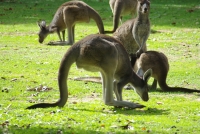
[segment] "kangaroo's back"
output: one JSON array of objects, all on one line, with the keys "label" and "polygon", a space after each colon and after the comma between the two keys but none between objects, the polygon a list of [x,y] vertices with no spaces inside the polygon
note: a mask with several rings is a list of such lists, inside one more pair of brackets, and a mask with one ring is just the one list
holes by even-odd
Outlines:
[{"label": "kangaroo's back", "polygon": [[[182,87],[170,87],[166,82],[167,76],[169,69],[169,65],[167,57],[162,53],[161,52],[153,51],[148,51],[146,52],[141,54],[139,58],[137,59],[136,60],[134,67],[134,71],[138,71],[139,68],[141,68],[143,72],[148,69],[151,68],[152,70],[152,77],[157,80],[159,85],[160,87],[163,91],[176,92],[186,92],[190,93],[195,92],[200,92],[200,90],[195,89],[191,89]],[[153,84],[153,85],[157,83],[155,80]],[[134,58],[133,61],[135,60]],[[155,86],[156,88],[156,85]]]},{"label": "kangaroo's back", "polygon": [[151,68],[153,72],[152,74],[152,78],[153,76],[156,80],[161,79],[166,79],[164,78],[160,78],[164,76],[166,77],[169,70],[169,65],[167,57],[162,53],[161,52],[153,51],[146,51],[146,52],[141,54],[140,56],[136,61],[134,67],[134,71],[137,71],[140,67],[144,71],[149,70],[147,69]]},{"label": "kangaroo's back", "polygon": [[[39,34],[39,42],[42,43],[46,37],[50,34],[55,33],[57,33],[60,40],[61,41],[55,42],[50,42],[47,44],[52,45],[70,45],[74,43],[75,37],[74,39],[75,25],[76,23],[80,23],[84,22],[88,23],[92,18],[95,21],[98,27],[99,31],[99,33],[103,34],[104,32],[104,27],[103,22],[100,16],[97,11],[96,11],[91,7],[85,3],[81,1],[68,1],[70,2],[66,2],[59,7],[56,12],[49,26],[46,26],[46,22],[44,21],[38,24],[40,28]],[[65,41],[65,29],[67,29],[68,39],[68,41]],[[60,32],[61,34],[62,32],[62,38],[61,36]]]}]

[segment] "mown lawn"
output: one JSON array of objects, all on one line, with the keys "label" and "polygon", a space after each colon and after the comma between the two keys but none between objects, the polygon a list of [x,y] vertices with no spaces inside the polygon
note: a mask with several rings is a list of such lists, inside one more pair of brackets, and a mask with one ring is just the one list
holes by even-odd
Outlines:
[{"label": "mown lawn", "polygon": [[[66,1],[60,0],[50,0],[46,1],[40,0],[35,1],[33,0],[1,0],[0,3],[0,98],[0,133],[7,134],[22,134],[26,133],[41,134],[59,134],[63,133],[78,134],[102,133],[112,134],[116,133],[139,134],[144,133],[161,134],[196,134],[200,133],[200,94],[196,93],[172,93],[157,91],[153,91],[149,92],[150,100],[144,103],[135,92],[131,90],[124,90],[123,96],[124,100],[133,101],[147,106],[142,109],[117,109],[104,105],[102,98],[102,88],[101,84],[77,81],[73,81],[71,78],[83,76],[99,76],[99,73],[93,73],[82,70],[77,70],[75,65],[72,66],[68,80],[69,96],[67,104],[62,108],[53,108],[30,110],[25,110],[26,107],[38,102],[55,102],[59,97],[57,82],[57,73],[62,56],[70,46],[51,46],[45,45],[50,41],[59,40],[56,34],[49,35],[43,44],[39,44],[37,34],[39,30],[37,23],[38,20],[46,20],[47,24],[50,23],[55,12],[59,6]],[[169,59],[170,69],[168,76],[167,83],[171,86],[180,86],[200,90],[200,5],[199,0],[184,0],[180,1],[176,0],[155,0],[151,2],[151,10],[150,15],[152,32],[147,42],[149,50],[154,50],[164,52]],[[100,2],[96,0],[85,0],[86,3],[98,11],[103,20],[106,30],[112,30],[112,22],[111,11],[107,0]],[[93,20],[89,23],[76,24],[75,35],[75,40],[77,41],[92,33],[97,33],[98,30]],[[52,87],[52,90],[44,92],[27,91],[27,89],[41,86]],[[124,21],[130,18],[130,16],[125,16]],[[149,83],[152,82],[152,78]]]}]

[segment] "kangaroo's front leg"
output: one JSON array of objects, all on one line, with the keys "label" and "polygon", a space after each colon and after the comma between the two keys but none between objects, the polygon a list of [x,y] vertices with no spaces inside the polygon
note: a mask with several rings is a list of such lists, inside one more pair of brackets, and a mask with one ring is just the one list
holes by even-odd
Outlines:
[{"label": "kangaroo's front leg", "polygon": [[145,45],[142,45],[136,53],[136,57],[138,57],[138,59],[143,52],[143,46]]},{"label": "kangaroo's front leg", "polygon": [[114,75],[108,74],[102,74],[102,75],[104,79],[103,82],[104,82],[103,85],[104,90],[103,88],[104,102],[107,106],[108,105],[114,106],[113,90],[114,86],[113,79],[114,81],[113,76]]},{"label": "kangaroo's front leg", "polygon": [[68,45],[70,45],[74,43],[74,39],[73,41],[74,37],[74,27],[70,25],[69,25],[67,30],[68,32],[68,41],[64,42]]},{"label": "kangaroo's front leg", "polygon": [[75,42],[75,24],[72,28],[72,31],[73,43]]},{"label": "kangaroo's front leg", "polygon": [[156,90],[157,86],[157,80],[155,78],[150,88],[150,90]]},{"label": "kangaroo's front leg", "polygon": [[142,46],[139,46],[139,49],[136,53],[137,58],[138,57],[144,52],[142,50],[143,48],[146,44],[146,42],[148,38],[148,36],[144,36],[146,37],[142,37],[140,40],[141,44],[140,45]]},{"label": "kangaroo's front leg", "polygon": [[105,88],[106,84],[105,85],[106,81],[105,83],[106,79],[105,75],[101,74],[102,83],[102,87],[103,97],[104,102],[105,100],[105,92],[106,86]]},{"label": "kangaroo's front leg", "polygon": [[62,37],[61,39],[60,31],[57,31],[57,32],[60,42],[62,42]]},{"label": "kangaroo's front leg", "polygon": [[114,84],[114,92],[117,99],[118,101],[122,100],[120,98],[120,96],[117,89],[117,83],[118,83],[115,79]]},{"label": "kangaroo's front leg", "polygon": [[61,41],[65,41],[65,30],[63,30],[62,33],[63,40]]},{"label": "kangaroo's front leg", "polygon": [[64,38],[65,33],[63,30],[63,42],[60,35],[60,31],[58,34],[59,37],[61,41],[53,42],[49,42],[48,45],[72,45],[74,42],[73,38],[74,39],[73,35],[74,37],[74,26],[68,25],[68,30],[67,28],[68,34],[68,41],[65,41]]},{"label": "kangaroo's front leg", "polygon": [[106,74],[108,75],[104,76],[106,77],[106,80],[104,84],[105,84],[105,99],[104,101],[106,105],[108,105],[117,107],[121,107],[136,108],[143,108],[144,106],[139,104],[131,103],[132,102],[122,101],[114,100],[113,95],[114,86],[113,79],[113,75]]}]

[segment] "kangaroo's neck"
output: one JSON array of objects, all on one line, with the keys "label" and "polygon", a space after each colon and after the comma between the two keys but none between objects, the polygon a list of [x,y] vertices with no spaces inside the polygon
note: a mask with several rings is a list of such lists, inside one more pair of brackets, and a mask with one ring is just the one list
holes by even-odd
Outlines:
[{"label": "kangaroo's neck", "polygon": [[58,30],[57,26],[50,24],[50,25],[46,27],[46,28],[49,34],[50,33],[51,34],[57,32]]},{"label": "kangaroo's neck", "polygon": [[142,80],[143,82],[142,78],[140,78],[137,74],[133,72],[132,74],[132,78],[131,81],[132,79],[131,83],[135,88],[136,86],[136,88],[141,86],[142,84],[143,86]]},{"label": "kangaroo's neck", "polygon": [[49,33],[59,32],[65,29],[66,27],[66,25],[65,25],[63,17],[62,18],[63,12],[61,11],[63,11],[61,7],[56,13],[53,18],[50,24],[48,25],[50,26],[47,26],[49,30]]},{"label": "kangaroo's neck", "polygon": [[137,15],[136,20],[140,23],[144,24],[149,23],[149,13],[144,13],[146,14],[139,12],[138,13],[138,17]]}]

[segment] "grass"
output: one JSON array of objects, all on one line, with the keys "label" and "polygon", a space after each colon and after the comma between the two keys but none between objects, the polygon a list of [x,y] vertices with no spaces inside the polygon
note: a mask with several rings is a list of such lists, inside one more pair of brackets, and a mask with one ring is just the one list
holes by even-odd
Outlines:
[{"label": "grass", "polygon": [[[132,110],[124,109],[117,109],[104,105],[102,99],[102,88],[100,84],[75,81],[68,79],[68,85],[70,94],[67,104],[62,108],[54,108],[30,110],[25,110],[25,108],[35,102],[55,102],[59,97],[57,82],[57,73],[60,61],[69,46],[49,46],[45,44],[52,40],[58,40],[57,34],[49,35],[43,44],[39,44],[37,33],[39,29],[36,23],[39,20],[46,20],[49,24],[56,10],[64,1],[62,0],[51,0],[47,2],[40,0],[35,1],[15,0],[4,0],[4,2],[0,2],[0,67],[0,133],[10,133],[14,134],[33,133],[41,134],[78,133],[107,133],[111,134],[116,133],[133,133],[174,134],[178,133],[185,134],[198,134],[200,131],[200,101],[199,94],[195,93],[190,94],[182,93],[165,93],[158,91],[149,92],[150,98],[149,102],[142,102],[140,98],[131,90],[125,90],[123,94],[125,100],[134,101],[147,106],[145,108]],[[155,0],[151,2],[151,11],[150,15],[152,32],[148,40],[148,50],[154,50],[161,51],[165,53],[169,59],[170,69],[167,80],[167,83],[171,86],[179,86],[191,88],[200,89],[200,62],[199,58],[200,54],[200,6],[198,0],[191,1],[187,0],[178,1],[172,0],[165,1],[163,0]],[[112,23],[111,12],[107,0],[99,3],[95,0],[85,0],[85,2],[96,9],[101,14],[106,30],[112,30]],[[91,20],[89,24],[85,23],[77,24],[75,32],[75,39],[78,41],[87,35],[98,32],[95,22]],[[98,76],[98,74],[76,69],[74,64],[68,77],[71,78],[82,76]],[[51,87],[54,89],[47,92],[41,92],[27,91],[27,88],[32,88],[40,85]],[[124,20],[130,18],[130,16],[126,16]]]}]

